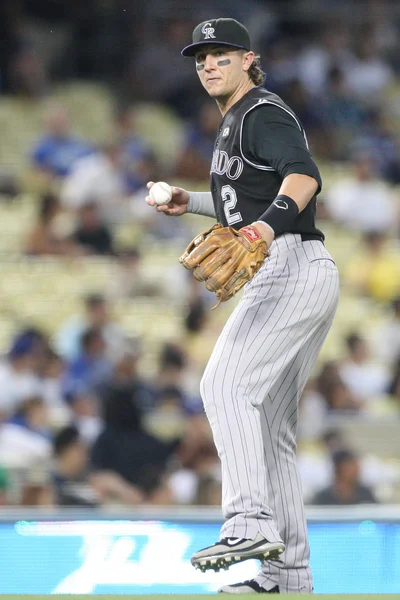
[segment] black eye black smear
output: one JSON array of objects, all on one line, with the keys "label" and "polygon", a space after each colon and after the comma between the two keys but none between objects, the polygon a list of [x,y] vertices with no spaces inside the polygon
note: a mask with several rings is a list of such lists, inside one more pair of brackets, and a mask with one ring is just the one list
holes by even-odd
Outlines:
[{"label": "black eye black smear", "polygon": [[198,71],[200,71],[204,69],[204,64],[200,64],[196,65],[197,72]]},{"label": "black eye black smear", "polygon": [[225,59],[217,62],[217,66],[226,66],[230,64],[231,64],[231,60],[229,59]]}]

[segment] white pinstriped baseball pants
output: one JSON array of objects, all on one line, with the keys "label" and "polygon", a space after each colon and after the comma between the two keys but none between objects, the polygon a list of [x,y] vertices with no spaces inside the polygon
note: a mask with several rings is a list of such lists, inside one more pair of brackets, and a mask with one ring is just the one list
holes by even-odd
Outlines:
[{"label": "white pinstriped baseball pants", "polygon": [[258,531],[270,541],[282,540],[287,546],[280,562],[265,562],[256,580],[268,590],[278,584],[282,593],[311,593],[312,579],[309,564],[309,549],[300,482],[296,464],[296,438],[298,401],[332,323],[337,306],[339,285],[337,268],[324,245],[318,241],[302,242],[299,235],[287,234],[272,242],[270,257],[253,279],[245,286],[243,297],[228,320],[215,346],[201,382],[201,394],[222,465],[222,509],[225,520],[220,537],[242,537],[254,539]]}]

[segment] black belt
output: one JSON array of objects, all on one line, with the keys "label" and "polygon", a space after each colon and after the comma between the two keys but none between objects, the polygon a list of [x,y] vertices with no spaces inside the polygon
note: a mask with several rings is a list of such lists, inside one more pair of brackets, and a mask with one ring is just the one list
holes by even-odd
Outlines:
[{"label": "black belt", "polygon": [[300,233],[301,239],[303,241],[305,241],[316,240],[321,242],[324,243],[324,238],[317,234],[308,234]]},{"label": "black belt", "polygon": [[295,235],[300,235],[301,239],[302,242],[307,241],[316,240],[321,242],[324,243],[325,238],[319,234],[295,232],[291,231],[293,232],[286,232],[275,237],[279,238],[282,235],[288,234]]}]

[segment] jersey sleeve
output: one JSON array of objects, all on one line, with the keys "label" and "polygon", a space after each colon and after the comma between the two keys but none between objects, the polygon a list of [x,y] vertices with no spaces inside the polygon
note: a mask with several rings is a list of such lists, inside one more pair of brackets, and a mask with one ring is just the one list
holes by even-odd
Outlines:
[{"label": "jersey sleeve", "polygon": [[244,159],[258,165],[271,167],[279,174],[282,179],[291,174],[303,174],[314,178],[318,184],[318,194],[322,186],[321,176],[309,150],[306,139],[297,121],[291,113],[276,105],[264,104],[255,108],[244,116],[242,142],[242,152]]}]

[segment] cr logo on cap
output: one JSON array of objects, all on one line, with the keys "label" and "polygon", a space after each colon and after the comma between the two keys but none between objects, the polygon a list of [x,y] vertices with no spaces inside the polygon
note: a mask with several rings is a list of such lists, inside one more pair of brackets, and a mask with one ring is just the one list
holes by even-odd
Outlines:
[{"label": "cr logo on cap", "polygon": [[215,37],[214,33],[215,29],[211,27],[211,23],[205,23],[202,28],[201,30],[205,37],[204,39],[208,39],[213,38],[215,39]]}]

